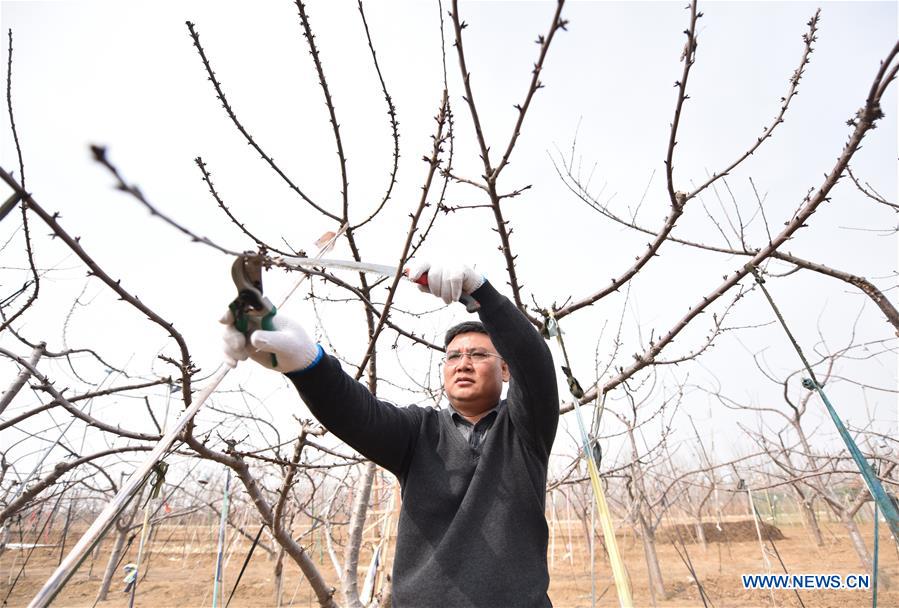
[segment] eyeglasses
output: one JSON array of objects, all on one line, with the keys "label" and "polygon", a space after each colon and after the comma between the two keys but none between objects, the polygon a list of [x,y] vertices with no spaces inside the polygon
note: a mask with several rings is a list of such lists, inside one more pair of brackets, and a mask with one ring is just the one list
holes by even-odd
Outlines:
[{"label": "eyeglasses", "polygon": [[499,354],[483,351],[448,351],[444,357],[444,362],[447,367],[452,368],[457,366],[462,362],[463,358],[467,356],[474,365],[478,365],[486,363],[491,358],[503,359]]}]

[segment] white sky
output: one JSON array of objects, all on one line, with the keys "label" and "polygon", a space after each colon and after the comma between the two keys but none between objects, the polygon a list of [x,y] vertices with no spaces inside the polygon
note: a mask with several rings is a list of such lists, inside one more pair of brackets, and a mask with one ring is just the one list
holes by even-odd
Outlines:
[{"label": "white sky", "polygon": [[[1,2],[0,22],[14,34],[13,98],[28,188],[46,209],[61,212],[64,225],[108,272],[185,334],[197,363],[207,371],[219,364],[219,329],[214,320],[233,296],[227,257],[187,241],[112,187],[109,174],[89,158],[88,144],[106,144],[113,162],[159,208],[193,230],[235,250],[253,247],[217,210],[192,159],[202,155],[228,205],[262,238],[306,248],[332,224],[300,202],[254,154],[221,110],[183,22],[193,21],[232,106],[257,141],[307,193],[331,210],[339,209],[339,176],[333,139],[294,5],[286,1],[258,3],[216,2]],[[559,147],[567,155],[576,132],[583,171],[621,213],[637,203],[655,171],[639,219],[655,230],[667,213],[663,165],[688,15],[683,2],[640,3],[574,2],[565,8],[569,29],[557,35],[511,165],[500,181],[508,191],[533,183],[531,191],[505,204],[526,293],[545,305],[592,292],[628,267],[648,239],[610,224],[567,191],[549,161]],[[775,115],[802,50],[801,37],[817,3],[708,2],[700,7],[699,44],[675,160],[675,178],[685,191],[741,154]],[[766,215],[776,231],[829,171],[850,131],[845,122],[862,104],[878,66],[897,38],[897,8],[892,2],[824,2],[816,50],[783,126],[728,182],[746,218],[755,208],[749,177],[767,198]],[[359,236],[367,261],[390,263],[400,249],[425,171],[424,162],[443,85],[437,3],[421,1],[367,6],[367,16],[384,76],[400,119],[402,160],[397,191],[382,218]],[[18,324],[26,336],[49,341],[49,348],[90,347],[135,373],[168,372],[154,357],[161,351],[174,356],[173,342],[94,280],[62,333],[71,303],[85,285],[83,265],[51,241],[37,219],[32,222],[39,267],[47,269],[39,305]],[[349,162],[352,217],[363,218],[383,196],[392,150],[383,98],[373,72],[355,3],[311,2],[308,8],[335,103]],[[543,2],[471,2],[462,4],[469,71],[494,156],[504,148],[536,56],[535,37],[545,32],[555,4]],[[862,197],[845,181],[785,250],[874,280],[896,301],[896,214]],[[624,319],[623,346],[615,365],[627,365],[651,332],[660,335],[744,260],[667,245],[634,283]],[[832,279],[801,273],[768,284],[800,340],[809,351],[823,334],[832,348],[846,345],[854,329],[858,341],[889,338],[892,329],[866,297]],[[750,354],[762,351],[773,374],[783,376],[799,364],[778,327],[724,334],[697,365],[662,370],[658,379],[670,389],[679,378],[710,387],[716,378],[732,398],[776,403],[780,390],[757,373]],[[501,288],[506,280],[490,213],[480,209],[441,218],[424,257],[455,257],[476,265]],[[604,362],[625,300],[616,294],[563,323],[578,376],[588,385],[599,329],[608,322],[597,349]],[[852,163],[856,174],[896,201],[896,94],[890,90],[884,107],[886,115]],[[876,429],[896,430],[896,395],[833,384],[831,398],[854,425],[872,416]],[[456,121],[456,172],[475,179],[481,172],[453,49],[447,46],[450,90]],[[745,444],[730,414],[696,391],[682,405],[725,454]],[[255,392],[286,426],[301,403],[277,377],[244,365],[228,379]],[[334,303],[320,308],[328,335],[346,358],[357,362],[363,348],[359,306]],[[674,234],[722,243],[702,206],[727,223],[710,190],[689,205]],[[841,366],[846,375],[880,387],[896,388],[895,356]],[[19,232],[2,255],[4,294],[26,280]],[[751,293],[737,308],[729,325],[755,325],[773,319],[760,293]],[[106,406],[103,418],[145,430],[150,427],[141,403],[123,401],[128,407]],[[671,358],[695,347],[708,329],[708,319],[681,335],[664,355]],[[415,328],[433,335],[465,314],[458,306],[421,321]],[[404,285],[397,304],[404,309],[431,310],[433,302]],[[463,185],[450,188],[449,204],[484,204],[480,191]],[[397,356],[421,378],[423,349],[403,346]],[[62,386],[79,385],[66,367],[51,363],[42,368]],[[18,171],[8,125],[2,138],[2,167]],[[284,311],[313,325],[309,304],[296,297]],[[3,242],[15,232],[21,221],[14,213],[0,227]],[[390,381],[406,384],[387,354],[382,367]],[[276,300],[289,282],[271,275],[266,286]],[[753,245],[763,245],[764,229],[757,219],[747,232]],[[381,394],[405,404],[412,398],[386,384]],[[27,349],[4,334],[0,344],[23,355]],[[23,395],[5,415],[24,409],[31,400]],[[563,431],[555,449],[566,452],[571,443]],[[221,396],[220,405],[243,407],[233,396]],[[330,257],[350,257],[342,243]],[[681,417],[674,432],[691,433]]]}]

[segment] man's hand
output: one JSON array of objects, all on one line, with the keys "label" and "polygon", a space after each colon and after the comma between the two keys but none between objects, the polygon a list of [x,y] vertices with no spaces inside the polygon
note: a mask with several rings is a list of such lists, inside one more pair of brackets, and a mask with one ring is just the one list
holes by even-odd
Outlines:
[{"label": "man's hand", "polygon": [[437,262],[417,261],[411,263],[405,271],[410,280],[415,281],[427,272],[428,285],[417,285],[421,291],[440,297],[445,303],[449,304],[460,299],[463,294],[469,295],[485,282],[485,278],[466,265],[456,262],[449,262],[443,263]]},{"label": "man's hand", "polygon": [[[274,331],[266,331],[253,327],[251,321],[251,334],[249,340],[233,326],[234,319],[230,309],[219,321],[226,326],[223,335],[225,362],[233,368],[238,362],[250,358],[266,368],[286,373],[302,370],[310,366],[320,355],[320,347],[314,343],[302,327],[285,316],[278,314],[273,319]],[[271,356],[272,352],[276,356],[278,365],[273,367]]]}]

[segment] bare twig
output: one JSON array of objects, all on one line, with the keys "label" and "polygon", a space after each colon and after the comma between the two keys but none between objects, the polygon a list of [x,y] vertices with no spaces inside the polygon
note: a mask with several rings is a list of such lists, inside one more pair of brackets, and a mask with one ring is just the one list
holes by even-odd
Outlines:
[{"label": "bare twig", "polygon": [[224,212],[232,223],[236,225],[243,233],[256,243],[258,247],[276,252],[282,255],[296,255],[296,252],[286,252],[266,243],[249,231],[244,223],[240,221],[233,215],[228,207],[220,197],[212,181],[211,174],[207,169],[207,166],[201,157],[197,157],[194,162],[200,170],[204,181],[207,185],[208,189],[218,205]]},{"label": "bare twig", "polygon": [[249,133],[238,119],[226,98],[219,81],[213,71],[199,40],[199,36],[194,23],[187,21],[187,26],[194,44],[199,54],[209,79],[215,89],[216,95],[232,122],[238,130],[261,157],[289,187],[307,203],[325,216],[335,220],[339,218],[318,205],[307,196],[260,147],[256,141]]},{"label": "bare twig", "polygon": [[[27,300],[20,309],[4,320],[0,327],[0,333],[26,311],[38,298],[40,287],[40,277],[35,264],[26,204],[21,205],[22,222],[25,244],[26,254],[32,278],[31,284],[33,288]],[[24,162],[13,111],[12,96],[12,59],[13,55],[12,30],[8,29],[8,36],[9,43],[8,52],[7,91],[7,107],[18,160],[21,186],[24,190],[25,184]],[[14,204],[12,196],[4,207],[4,214],[9,212]],[[22,199],[20,192],[13,195],[18,200]]]},{"label": "bare twig", "polygon": [[107,150],[104,146],[92,145],[91,150],[95,160],[109,170],[115,179],[117,189],[130,195],[143,205],[152,215],[158,217],[169,225],[190,238],[192,242],[204,244],[228,255],[239,255],[239,252],[222,247],[208,238],[197,235],[162,212],[147,200],[138,186],[134,184],[128,184],[117,169],[107,157]]},{"label": "bare twig", "polygon": [[889,207],[895,210],[899,211],[899,205],[888,201],[875,190],[870,184],[866,183],[867,188],[861,185],[861,184],[852,171],[851,167],[847,167],[847,172],[850,178],[856,186],[864,195],[878,203]]},{"label": "bare twig", "polygon": [[358,0],[358,8],[364,28],[375,71],[378,76],[387,106],[393,144],[392,165],[386,191],[380,203],[368,217],[352,227],[357,229],[363,226],[376,217],[378,213],[382,210],[390,198],[396,182],[400,156],[398,123],[396,113],[396,109],[387,88],[379,65],[361,0]]}]

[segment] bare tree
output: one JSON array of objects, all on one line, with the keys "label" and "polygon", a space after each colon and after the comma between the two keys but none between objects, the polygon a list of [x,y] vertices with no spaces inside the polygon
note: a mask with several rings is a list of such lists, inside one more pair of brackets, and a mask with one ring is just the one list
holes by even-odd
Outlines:
[{"label": "bare tree", "polygon": [[[815,506],[816,499],[821,500],[846,527],[849,537],[863,567],[870,571],[872,567],[872,560],[854,518],[863,505],[872,499],[867,490],[855,491],[855,498],[847,502],[840,494],[836,479],[844,478],[848,471],[846,459],[815,447],[808,431],[809,404],[815,393],[803,387],[799,377],[804,370],[797,371],[780,380],[769,375],[756,360],[759,369],[770,381],[782,386],[782,403],[769,405],[740,403],[719,393],[715,396],[725,408],[755,411],[765,416],[775,416],[786,421],[786,427],[773,432],[762,426],[758,431],[745,430],[787,478],[781,483],[788,483],[798,497],[806,524],[815,543],[819,546],[823,545],[823,538],[818,524]],[[869,344],[851,344],[831,352],[826,352],[814,363],[820,374],[821,382],[830,385],[846,379],[841,377],[838,366],[842,359],[860,356],[868,360],[895,351],[894,339]],[[896,463],[890,463],[882,477],[888,478]]]},{"label": "bare tree", "polygon": [[[515,104],[511,130],[500,138],[491,137],[466,21],[456,0],[438,8],[444,86],[433,92],[430,145],[413,153],[424,161],[403,178],[421,185],[417,199],[405,204],[395,200],[401,165],[399,115],[376,51],[379,32],[370,28],[360,0],[357,32],[365,34],[368,67],[378,84],[372,95],[383,101],[385,140],[382,169],[384,182],[376,194],[355,190],[350,141],[340,120],[343,111],[332,91],[334,81],[305,3],[296,0],[297,37],[303,39],[322,102],[322,114],[310,119],[327,124],[336,179],[329,197],[307,187],[302,168],[276,161],[252,113],[238,107],[215,68],[217,47],[201,43],[198,24],[186,22],[199,76],[209,81],[213,99],[252,154],[303,210],[347,246],[354,262],[368,261],[375,239],[395,244],[390,257],[397,273],[384,279],[295,266],[288,258],[304,253],[283,237],[264,235],[232,205],[227,187],[212,178],[224,170],[211,158],[195,155],[197,176],[221,215],[219,222],[239,234],[238,244],[222,244],[169,215],[127,176],[143,168],[120,169],[104,146],[93,146],[94,159],[110,174],[113,186],[182,236],[226,259],[253,249],[266,267],[309,277],[309,299],[316,310],[347,305],[352,311],[341,322],[358,323],[354,348],[332,343],[332,351],[374,395],[395,387],[386,362],[399,345],[412,347],[426,367],[433,368],[441,349],[419,318],[428,314],[397,305],[403,266],[427,244],[440,220],[486,208],[496,244],[514,304],[541,330],[577,319],[595,319],[597,303],[649,276],[658,256],[676,244],[698,254],[696,271],[709,256],[741,259],[712,290],[688,294],[694,303],[660,332],[639,330],[635,339],[618,329],[611,354],[593,365],[596,372],[578,402],[605,408],[623,429],[620,434],[595,431],[593,439],[623,442],[627,456],[602,471],[617,493],[611,502],[640,536],[654,598],[667,597],[655,536],[664,514],[677,502],[696,519],[697,534],[702,538],[702,519],[723,478],[701,442],[696,464],[675,472],[667,442],[680,392],[664,394],[654,386],[668,370],[680,387],[686,385],[679,373],[710,353],[723,334],[752,329],[729,322],[751,288],[744,280],[753,269],[787,266],[783,281],[799,269],[841,281],[864,293],[896,332],[899,317],[880,280],[786,251],[787,244],[829,203],[844,175],[879,208],[895,210],[897,206],[848,168],[864,173],[856,153],[884,115],[884,99],[898,69],[899,44],[888,50],[880,66],[856,66],[874,73],[862,106],[847,124],[847,141],[819,183],[794,203],[793,213],[776,215],[751,180],[752,198],[731,197],[734,209],[716,217],[707,211],[714,228],[697,241],[675,233],[684,217],[720,188],[727,189],[748,158],[763,152],[788,119],[818,38],[819,11],[810,17],[778,110],[763,131],[732,159],[718,160],[716,171],[698,180],[675,172],[693,71],[700,66],[698,3],[690,3],[663,164],[666,214],[651,221],[618,210],[595,193],[572,155],[552,157],[563,186],[607,220],[650,241],[632,252],[633,262],[579,279],[567,287],[579,294],[550,305],[552,294],[529,291],[526,270],[516,263],[525,244],[515,241],[512,207],[528,200],[532,184],[510,185],[505,177],[533,114],[551,54],[568,23],[560,0],[547,14],[534,59]],[[43,201],[40,184],[26,183],[24,156],[13,109],[12,31],[8,45],[7,104],[17,167],[0,168],[8,193],[0,209],[0,219],[20,207],[22,281],[8,284],[0,302],[0,336],[16,346],[0,347],[0,359],[14,371],[0,400],[0,434],[29,442],[55,413],[64,413],[75,429],[59,444],[66,458],[29,472],[11,447],[0,453],[0,526],[73,482],[95,497],[117,487],[103,467],[124,467],[160,440],[166,423],[161,396],[169,388],[177,392],[177,409],[190,407],[207,376],[170,318],[135,295],[138,278],[118,279]],[[219,394],[206,410],[210,418],[190,421],[171,456],[230,467],[270,536],[263,549],[274,558],[274,603],[280,603],[284,557],[298,565],[321,607],[389,605],[390,587],[386,577],[379,589],[362,593],[358,579],[377,468],[323,440],[328,431],[306,419],[285,431],[262,414],[238,412],[229,399],[256,399],[242,390],[239,396]],[[30,323],[39,302],[53,297],[54,271],[42,268],[45,230],[89,275],[89,285],[127,304],[134,326],[152,325],[165,342],[158,357],[166,372],[111,364],[90,345],[68,348],[66,339],[42,334]],[[813,506],[821,500],[845,523],[864,567],[871,566],[853,518],[866,501],[861,492],[847,504],[826,480],[849,479],[844,460],[817,447],[803,420],[810,394],[795,395],[791,376],[783,381],[785,404],[739,403],[719,393],[721,405],[783,417],[792,439],[766,432],[753,435],[799,498],[815,543],[823,542]],[[147,411],[141,428],[94,411],[88,403],[138,397]],[[322,530],[339,579],[330,583],[308,554],[309,531]],[[105,594],[134,518],[134,510],[119,520],[101,595]],[[401,370],[422,399],[440,404],[440,391],[416,371]],[[574,460],[565,475],[551,484],[586,488]],[[458,162],[456,143],[463,138],[474,146],[473,164]],[[857,346],[820,359],[829,380],[834,363]],[[471,124],[467,133],[456,129],[457,103]],[[645,438],[647,421],[661,419],[659,437]],[[62,388],[62,366],[67,365],[78,385]],[[473,204],[454,204],[456,191],[479,197]],[[108,488],[89,487],[93,476],[108,477]],[[329,342],[326,318],[316,325],[323,342]],[[884,456],[883,478],[891,478],[894,463]],[[254,526],[229,523],[248,539]],[[585,526],[589,495],[583,495],[580,514]],[[461,91],[454,91],[449,73],[457,73]],[[409,218],[401,223],[387,214],[396,210]],[[892,353],[892,342],[868,344]],[[564,238],[553,237],[548,247],[564,245]],[[103,370],[114,370],[114,380],[103,379]],[[573,403],[561,403],[562,414],[572,411]]]}]

